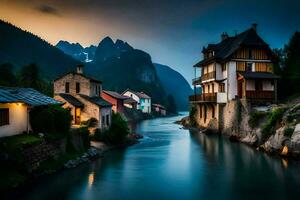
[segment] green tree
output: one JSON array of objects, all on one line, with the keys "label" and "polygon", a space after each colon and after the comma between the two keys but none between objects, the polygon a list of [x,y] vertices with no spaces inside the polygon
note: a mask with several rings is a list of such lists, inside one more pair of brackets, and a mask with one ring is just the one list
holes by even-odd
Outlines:
[{"label": "green tree", "polygon": [[177,112],[177,109],[174,97],[172,96],[174,95],[169,94],[167,97],[166,102],[166,106],[167,112],[174,114],[178,113]]},{"label": "green tree", "polygon": [[13,65],[9,63],[5,63],[1,65],[0,66],[0,85],[3,86],[16,86],[17,84],[17,80],[15,74],[13,72]]},{"label": "green tree", "polygon": [[285,96],[287,96],[292,95],[296,93],[300,93],[299,87],[300,83],[300,31],[299,33],[298,31],[294,33],[289,42],[285,47],[285,51],[286,57],[284,62],[283,73],[284,88]]},{"label": "green tree", "polygon": [[50,82],[46,82],[40,77],[39,68],[35,63],[24,66],[21,70],[19,76],[19,86],[22,87],[28,87],[33,88],[49,96],[52,96],[53,92],[52,88],[52,84]]}]

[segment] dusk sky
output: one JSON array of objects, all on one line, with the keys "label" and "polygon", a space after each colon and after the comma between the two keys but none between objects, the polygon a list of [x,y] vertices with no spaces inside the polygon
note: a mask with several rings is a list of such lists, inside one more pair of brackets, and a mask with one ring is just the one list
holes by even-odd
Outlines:
[{"label": "dusk sky", "polygon": [[192,66],[201,58],[201,52],[203,45],[220,41],[220,33],[226,32],[233,36],[235,31],[240,32],[250,27],[252,23],[258,23],[258,32],[272,48],[278,48],[287,43],[293,32],[300,29],[300,0],[275,0],[271,1],[255,0],[248,1],[230,0],[226,1],[222,0],[131,0],[16,0],[0,0],[0,18],[35,34],[55,45],[60,40],[66,40],[70,42],[78,42],[85,46],[92,44],[96,45],[106,36],[126,41],[134,47],[150,53],[154,62],[168,65],[181,73],[190,82],[194,75]]}]

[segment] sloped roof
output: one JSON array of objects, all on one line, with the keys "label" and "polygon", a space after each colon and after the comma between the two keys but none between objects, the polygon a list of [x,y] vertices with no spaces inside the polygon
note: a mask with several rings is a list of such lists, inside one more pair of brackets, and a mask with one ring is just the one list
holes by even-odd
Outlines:
[{"label": "sloped roof", "polygon": [[202,64],[204,64],[213,60],[223,60],[228,58],[237,50],[241,47],[243,46],[254,47],[266,48],[271,51],[270,47],[269,46],[257,33],[253,28],[251,28],[235,36],[231,37],[229,37],[226,39],[217,44],[209,44],[202,52],[204,53],[208,51],[214,51],[214,56],[210,58],[206,59],[204,59],[196,64],[195,66],[199,66]]},{"label": "sloped roof", "polygon": [[79,95],[79,96],[91,102],[92,103],[101,107],[110,107],[113,105],[111,104],[99,96],[90,97],[86,95],[80,94]]},{"label": "sloped roof", "polygon": [[143,92],[138,92],[128,89],[126,90],[121,94],[123,95],[128,91],[136,95],[140,98],[149,99],[150,99],[152,98]]},{"label": "sloped roof", "polygon": [[103,82],[92,77],[87,76],[83,74],[75,72],[69,72],[67,73],[62,75],[55,79],[54,81],[56,81],[64,77],[65,76],[67,76],[69,74],[78,75],[90,80],[92,82],[101,83]]},{"label": "sloped roof", "polygon": [[84,104],[78,100],[78,99],[73,96],[69,94],[62,93],[58,95],[60,96],[69,103],[75,107],[82,107],[80,108],[84,107]]},{"label": "sloped roof", "polygon": [[280,77],[272,73],[264,72],[240,72],[238,73],[246,79],[276,79],[280,78]]},{"label": "sloped roof", "polygon": [[157,107],[164,109],[165,109],[165,107],[159,104],[152,104],[152,106]]},{"label": "sloped roof", "polygon": [[124,103],[130,104],[135,103],[139,103],[132,98],[130,97],[126,99],[125,98]]},{"label": "sloped roof", "polygon": [[113,91],[111,91],[103,90],[104,93],[108,94],[108,95],[117,99],[121,99],[124,100],[130,98],[127,96],[125,96]]},{"label": "sloped roof", "polygon": [[0,87],[0,103],[16,103],[21,102],[19,103],[24,103],[31,106],[40,106],[54,104],[60,104],[62,103],[58,101],[39,92],[31,88],[22,88],[4,87]]}]

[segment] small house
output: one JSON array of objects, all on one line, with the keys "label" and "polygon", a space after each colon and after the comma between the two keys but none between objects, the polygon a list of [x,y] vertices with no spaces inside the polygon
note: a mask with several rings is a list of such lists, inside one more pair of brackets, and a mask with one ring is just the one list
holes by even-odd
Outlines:
[{"label": "small house", "polygon": [[151,97],[146,94],[143,92],[139,92],[133,91],[129,89],[126,89],[122,94],[122,95],[130,97],[136,101],[137,103],[137,109],[142,111],[144,113],[151,113]]},{"label": "small house", "polygon": [[12,136],[14,135],[21,134],[25,132],[27,133],[31,131],[30,118],[29,113],[32,108],[40,106],[54,105],[56,104],[58,105],[62,103],[37,91],[31,88],[18,88],[4,87],[0,87],[0,137]]},{"label": "small house", "polygon": [[118,112],[123,113],[124,111],[124,100],[128,99],[130,97],[124,96],[116,92],[112,91],[103,90],[101,94],[101,97],[105,100],[112,104],[112,109],[114,112]]},{"label": "small house", "polygon": [[110,127],[111,123],[112,105],[101,97],[102,89],[102,82],[98,80],[91,77],[87,76],[83,73],[83,65],[78,65],[76,72],[70,72],[58,78],[54,82],[54,97],[55,99],[64,103],[63,107],[69,109],[73,117],[72,124],[75,125],[80,125],[81,123],[93,118],[97,120],[95,128],[106,129]]},{"label": "small house", "polygon": [[152,104],[152,107],[153,111],[163,116],[167,115],[166,114],[166,108],[163,106],[159,104]]},{"label": "small house", "polygon": [[124,106],[131,109],[137,109],[137,106],[138,102],[133,99],[134,98],[129,97],[128,98],[124,100]]}]

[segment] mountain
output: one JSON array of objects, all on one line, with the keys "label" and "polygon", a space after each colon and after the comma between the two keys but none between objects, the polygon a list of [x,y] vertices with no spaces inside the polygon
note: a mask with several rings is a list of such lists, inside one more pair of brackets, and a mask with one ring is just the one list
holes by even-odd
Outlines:
[{"label": "mountain", "polygon": [[71,56],[77,60],[88,63],[88,62],[92,62],[96,51],[97,47],[93,45],[90,46],[85,48],[83,47],[78,43],[70,43],[67,41],[59,41],[56,45],[57,48],[61,50],[66,54]]},{"label": "mountain", "polygon": [[0,21],[0,64],[5,63],[12,63],[17,71],[21,67],[32,63],[36,63],[39,67],[44,78],[51,80],[58,76],[71,70],[76,66],[79,62],[70,56],[53,46],[47,42],[29,32],[25,31],[10,24],[1,20]]},{"label": "mountain", "polygon": [[154,65],[159,78],[165,91],[167,95],[172,94],[175,99],[177,108],[179,110],[187,110],[188,108],[189,103],[188,98],[189,95],[193,94],[193,91],[191,87],[184,77],[179,73],[171,68],[167,66],[155,63]]},{"label": "mountain", "polygon": [[153,102],[162,103],[164,102],[165,94],[164,90],[161,84],[149,54],[143,51],[136,49],[132,47],[127,43],[121,40],[117,40],[115,42],[110,38],[106,36],[99,44],[96,50],[94,59],[91,65],[87,65],[87,71],[105,82],[104,88],[112,90],[122,92],[128,88],[138,91],[142,91],[148,94],[153,98]]}]

